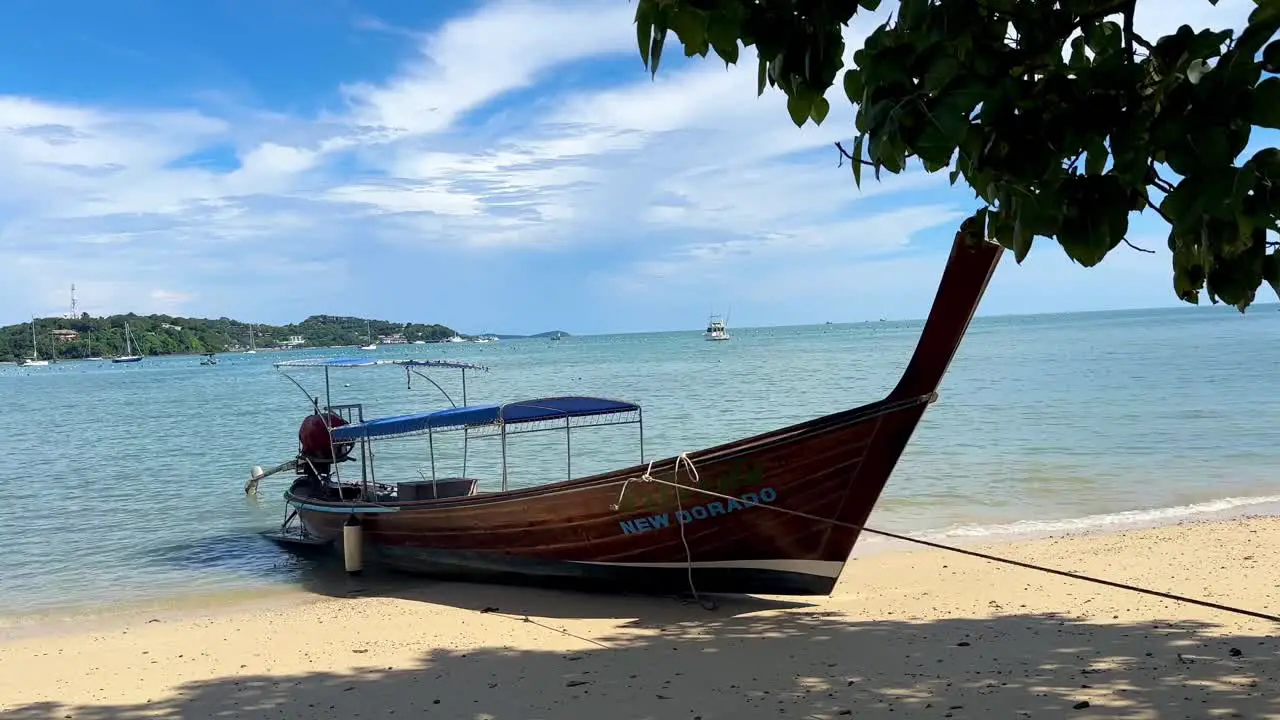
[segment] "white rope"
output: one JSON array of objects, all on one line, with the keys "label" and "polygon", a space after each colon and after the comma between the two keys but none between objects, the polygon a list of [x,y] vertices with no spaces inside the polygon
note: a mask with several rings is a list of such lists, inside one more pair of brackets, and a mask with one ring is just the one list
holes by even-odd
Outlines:
[{"label": "white rope", "polygon": [[[610,507],[613,511],[618,511],[629,485],[632,481],[643,482],[654,482],[674,487],[677,510],[677,525],[679,529],[681,542],[685,553],[687,579],[692,597],[705,609],[711,610],[716,607],[714,601],[704,600],[697,591],[693,577],[692,553],[686,535],[684,523],[679,520],[683,511],[680,489],[687,487],[678,483],[678,477],[682,463],[685,467],[686,473],[695,485],[700,484],[700,474],[686,451],[677,456],[673,469],[673,477],[677,482],[671,482],[658,479],[651,474],[653,461],[650,462],[641,476],[634,478],[629,478],[623,482],[618,501]],[[690,488],[692,491],[710,492],[700,488]]]}]

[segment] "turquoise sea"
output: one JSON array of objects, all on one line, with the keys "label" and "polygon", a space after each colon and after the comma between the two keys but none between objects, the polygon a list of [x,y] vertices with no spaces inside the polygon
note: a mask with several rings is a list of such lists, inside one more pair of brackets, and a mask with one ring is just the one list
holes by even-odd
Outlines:
[{"label": "turquoise sea", "polygon": [[[242,489],[252,464],[267,467],[291,458],[308,399],[271,364],[294,357],[363,355],[460,359],[488,365],[491,372],[467,378],[470,401],[487,402],[569,393],[614,396],[643,404],[645,455],[650,459],[692,450],[879,398],[895,383],[919,335],[920,322],[876,322],[733,330],[731,343],[706,343],[698,331],[447,345],[223,355],[216,367],[201,367],[199,357],[150,358],[136,365],[70,361],[45,368],[0,367],[0,485],[6,496],[0,559],[0,614],[14,615],[183,595],[230,592],[298,582],[309,569],[255,536],[281,521],[287,473],[263,481],[261,497],[247,499]],[[1221,307],[977,319],[873,517],[873,527],[934,537],[978,539],[1161,522],[1280,503],[1280,344],[1280,315],[1274,306],[1257,306],[1244,316]],[[442,406],[448,402],[424,380],[407,389],[403,369],[380,367],[333,371],[334,401],[363,401],[368,417]],[[632,464],[640,455],[635,427],[575,431],[572,442],[574,475]],[[513,486],[565,477],[564,436],[549,434],[513,440],[509,459]],[[429,468],[425,438],[386,443],[377,456],[378,480],[413,478]],[[499,447],[491,441],[471,441],[468,474],[497,482]],[[457,442],[436,442],[440,472],[457,472]],[[293,372],[314,395],[324,392],[321,373]],[[457,375],[437,372],[430,375],[460,401]]]}]

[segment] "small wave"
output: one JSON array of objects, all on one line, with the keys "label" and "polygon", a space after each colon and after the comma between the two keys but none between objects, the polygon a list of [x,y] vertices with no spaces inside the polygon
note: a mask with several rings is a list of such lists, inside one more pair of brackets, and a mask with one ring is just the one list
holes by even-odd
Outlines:
[{"label": "small wave", "polygon": [[935,540],[950,538],[994,538],[1004,536],[1037,536],[1055,533],[1076,532],[1135,526],[1163,525],[1181,519],[1230,511],[1253,506],[1273,504],[1280,505],[1280,495],[1234,497],[1172,507],[1125,511],[1058,520],[1023,520],[1014,522],[984,525],[965,524],[943,529],[905,533],[913,537]]}]

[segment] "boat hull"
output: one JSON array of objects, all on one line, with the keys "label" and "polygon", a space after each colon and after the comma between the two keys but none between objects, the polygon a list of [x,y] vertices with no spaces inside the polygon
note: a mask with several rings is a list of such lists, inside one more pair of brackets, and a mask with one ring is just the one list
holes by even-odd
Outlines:
[{"label": "boat hull", "polygon": [[111,362],[114,363],[136,363],[142,361],[143,358],[140,356],[130,356],[128,357],[121,357],[113,358]]},{"label": "boat hull", "polygon": [[526,489],[424,501],[371,505],[319,501],[300,489],[286,494],[309,535],[341,545],[343,524],[352,513],[361,517],[367,561],[405,572],[461,579],[613,588],[635,592],[685,591],[803,595],[828,594],[834,588],[856,539],[856,527],[870,511],[874,497],[852,498],[861,471],[885,461],[875,436],[897,422],[914,425],[929,397],[899,402],[883,402],[691,455],[696,481],[684,460],[678,458],[589,478]]},{"label": "boat hull", "polygon": [[691,591],[728,594],[825,595],[832,593],[844,563],[792,561],[748,561],[713,563],[694,562],[691,568],[683,562],[656,564],[610,562],[577,562],[475,551],[449,551],[399,546],[380,546],[373,552],[373,559],[381,565],[405,573],[452,580],[651,594],[677,594]]}]

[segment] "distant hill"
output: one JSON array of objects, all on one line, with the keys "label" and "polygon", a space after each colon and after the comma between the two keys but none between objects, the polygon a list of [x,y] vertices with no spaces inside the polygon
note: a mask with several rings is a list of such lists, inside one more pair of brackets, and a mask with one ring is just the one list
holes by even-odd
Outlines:
[{"label": "distant hill", "polygon": [[522,339],[547,338],[555,336],[570,337],[569,333],[561,331],[549,331],[532,335],[500,334],[489,334],[489,336],[497,338],[501,340]]},{"label": "distant hill", "polygon": [[[249,347],[250,324],[229,318],[207,319],[153,315],[141,316],[132,313],[101,318],[82,315],[79,319],[47,318],[35,320],[40,357],[66,359],[123,354],[125,344],[124,325],[128,323],[136,343],[135,350],[147,355],[237,351]],[[367,344],[366,322],[374,337],[393,336],[406,342],[438,342],[456,334],[452,328],[438,324],[404,323],[344,316],[314,315],[299,323],[280,326],[253,324],[254,344],[259,348],[347,346]],[[0,327],[0,360],[14,360],[31,355],[31,322]]]}]

